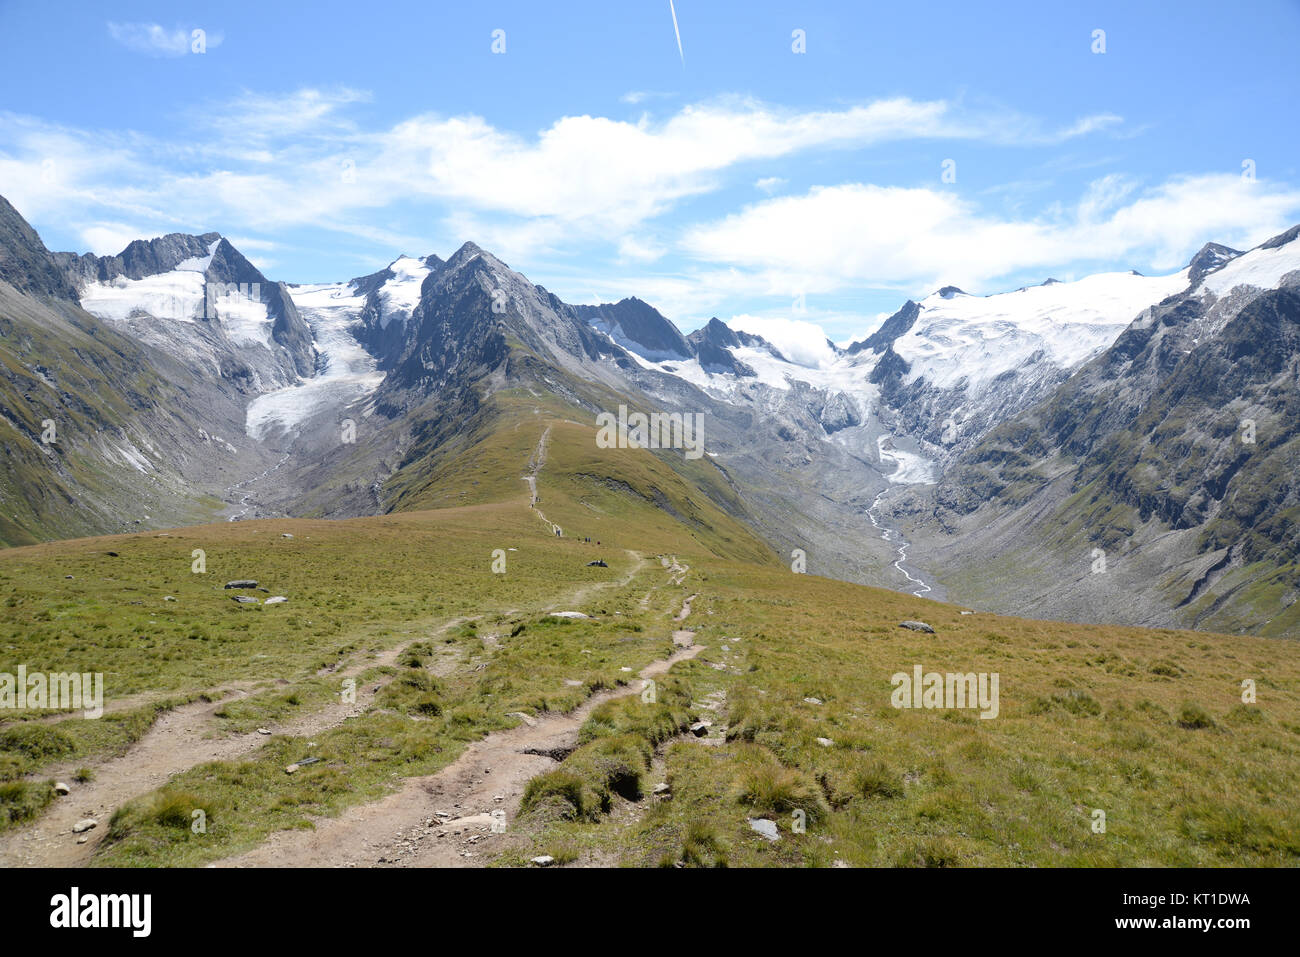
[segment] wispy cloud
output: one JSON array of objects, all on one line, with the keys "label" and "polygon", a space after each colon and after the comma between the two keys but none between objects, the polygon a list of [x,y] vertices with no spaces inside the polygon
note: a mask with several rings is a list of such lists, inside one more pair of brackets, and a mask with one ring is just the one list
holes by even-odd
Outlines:
[{"label": "wispy cloud", "polygon": [[156,23],[133,22],[121,23],[110,21],[107,25],[109,35],[121,45],[134,52],[157,57],[181,57],[193,52],[196,39],[195,31],[200,31],[203,49],[217,48],[223,41],[223,34],[197,27],[191,28],[180,27],[166,28]]},{"label": "wispy cloud", "polygon": [[637,90],[633,90],[623,94],[619,101],[633,105],[638,105],[644,102],[655,99],[661,99],[673,97],[675,94],[668,92]]}]

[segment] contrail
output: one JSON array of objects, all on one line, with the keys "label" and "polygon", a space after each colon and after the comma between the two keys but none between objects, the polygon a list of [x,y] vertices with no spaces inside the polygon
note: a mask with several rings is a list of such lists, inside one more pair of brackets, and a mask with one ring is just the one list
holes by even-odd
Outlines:
[{"label": "contrail", "polygon": [[680,32],[677,21],[673,0],[669,0],[670,10],[672,17],[677,43],[682,64],[684,67],[684,55],[680,36]]}]

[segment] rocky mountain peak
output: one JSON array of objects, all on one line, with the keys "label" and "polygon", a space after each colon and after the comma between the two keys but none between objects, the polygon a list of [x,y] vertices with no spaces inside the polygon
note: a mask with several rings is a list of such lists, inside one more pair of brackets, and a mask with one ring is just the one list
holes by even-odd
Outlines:
[{"label": "rocky mountain peak", "polygon": [[1231,260],[1239,256],[1241,252],[1221,244],[1208,241],[1192,259],[1189,264],[1189,278],[1192,283],[1196,283],[1206,275],[1218,269]]},{"label": "rocky mountain peak", "polygon": [[580,317],[599,332],[604,332],[617,344],[651,361],[685,360],[694,354],[692,346],[676,326],[653,307],[638,298],[628,297],[616,303],[574,307]]},{"label": "rocky mountain peak", "polygon": [[453,255],[446,260],[445,266],[448,271],[455,271],[464,268],[477,260],[481,260],[490,269],[498,268],[509,270],[509,267],[490,253],[471,241],[466,241]]},{"label": "rocky mountain peak", "polygon": [[1273,249],[1282,247],[1296,240],[1300,235],[1300,224],[1297,225],[1261,244],[1260,248],[1265,249]]},{"label": "rocky mountain peak", "polygon": [[4,197],[0,197],[0,278],[22,292],[75,300],[76,294],[60,265],[47,249],[35,231]]},{"label": "rocky mountain peak", "polygon": [[864,340],[852,343],[846,351],[852,356],[864,350],[869,349],[877,354],[881,353],[896,339],[911,329],[920,313],[920,305],[909,299],[897,312],[884,321],[878,330]]}]

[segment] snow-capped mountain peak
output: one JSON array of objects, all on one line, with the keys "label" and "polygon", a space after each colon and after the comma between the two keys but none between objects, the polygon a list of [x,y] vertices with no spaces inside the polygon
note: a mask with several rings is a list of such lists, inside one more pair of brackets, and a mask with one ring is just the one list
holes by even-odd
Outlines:
[{"label": "snow-capped mountain peak", "polygon": [[394,318],[407,319],[419,301],[423,280],[432,272],[427,260],[402,255],[388,265],[387,271],[393,275],[377,290],[384,307],[380,322],[381,326],[385,326]]},{"label": "snow-capped mountain peak", "polygon": [[930,385],[951,389],[964,381],[968,388],[981,388],[1004,374],[1044,361],[1059,369],[1070,369],[1101,353],[1144,308],[1188,286],[1187,269],[1168,276],[1144,277],[1125,272],[1097,274],[1072,282],[1056,282],[988,296],[972,296],[948,286],[921,301],[919,314],[908,330],[893,341],[893,351],[908,364],[908,382],[924,378]]},{"label": "snow-capped mountain peak", "polygon": [[1290,273],[1300,270],[1300,225],[1271,239],[1249,251],[1226,259],[1218,268],[1204,276],[1199,285],[1199,290],[1210,292],[1220,297],[1238,287],[1252,287],[1259,290],[1277,288]]}]

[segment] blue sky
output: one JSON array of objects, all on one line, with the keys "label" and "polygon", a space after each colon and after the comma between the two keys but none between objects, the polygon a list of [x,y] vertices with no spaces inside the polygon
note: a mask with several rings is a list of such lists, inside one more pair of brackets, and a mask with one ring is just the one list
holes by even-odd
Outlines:
[{"label": "blue sky", "polygon": [[[362,276],[402,254],[449,253],[471,239],[569,301],[592,302],[639,295],[689,331],[714,314],[754,328],[811,321],[837,342],[863,336],[903,302],[951,282],[978,294],[1111,269],[1174,272],[1208,239],[1248,247],[1300,220],[1299,77],[1300,5],[1296,0],[1251,3],[923,4],[674,1],[683,49],[679,57],[669,1],[371,4],[0,2],[0,53],[7,79],[0,101],[0,188],[55,249],[117,253],[132,237],[220,230],[275,279],[301,283]],[[192,52],[193,30],[203,30],[206,52]],[[794,30],[804,31],[806,53],[794,53]],[[503,30],[505,53],[493,53],[494,31]]]}]

